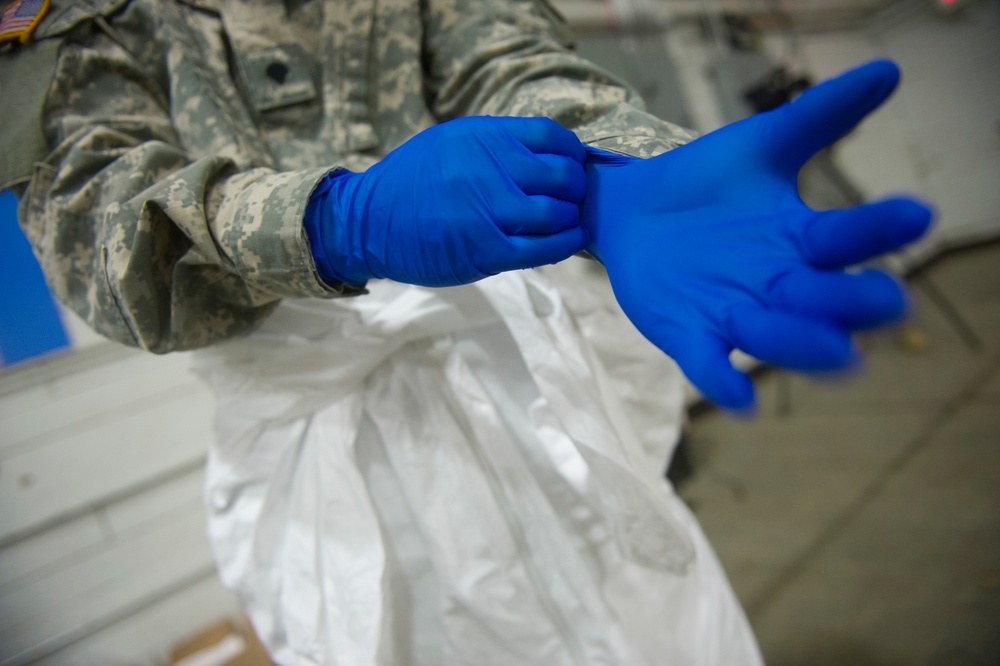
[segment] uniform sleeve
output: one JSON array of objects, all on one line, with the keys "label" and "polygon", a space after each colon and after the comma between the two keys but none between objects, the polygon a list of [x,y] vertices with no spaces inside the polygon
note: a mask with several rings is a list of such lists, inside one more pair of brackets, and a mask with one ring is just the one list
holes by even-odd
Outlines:
[{"label": "uniform sleeve", "polygon": [[53,80],[43,110],[43,126],[53,152],[36,167],[18,213],[55,294],[100,333],[113,339],[159,353],[204,346],[254,328],[282,297],[332,297],[352,291],[351,287],[324,284],[317,273],[301,222],[310,192],[330,169],[285,172],[240,166],[236,155],[210,153],[194,159],[181,149],[171,120],[162,73],[144,65],[116,40],[96,30],[92,35],[69,41],[61,47]]},{"label": "uniform sleeve", "polygon": [[584,143],[634,156],[650,157],[693,139],[695,134],[647,113],[639,96],[623,82],[572,52],[572,40],[564,20],[546,0],[425,0],[424,15],[429,95],[434,113],[441,119],[480,114],[532,116],[546,116],[575,131]]}]

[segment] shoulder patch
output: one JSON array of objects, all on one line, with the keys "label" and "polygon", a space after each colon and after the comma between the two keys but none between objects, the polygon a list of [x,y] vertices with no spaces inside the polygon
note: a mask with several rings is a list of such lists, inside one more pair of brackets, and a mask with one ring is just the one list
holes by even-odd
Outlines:
[{"label": "shoulder patch", "polygon": [[8,41],[18,40],[22,43],[28,43],[34,30],[42,20],[49,8],[50,0],[16,0],[5,9],[0,20],[0,43]]}]

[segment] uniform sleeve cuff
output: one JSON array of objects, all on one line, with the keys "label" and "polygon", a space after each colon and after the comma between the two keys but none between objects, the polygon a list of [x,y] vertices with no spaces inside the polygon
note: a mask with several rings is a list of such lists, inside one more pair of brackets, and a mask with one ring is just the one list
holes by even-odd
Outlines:
[{"label": "uniform sleeve cuff", "polygon": [[236,267],[250,290],[262,299],[306,297],[329,298],[367,293],[364,286],[324,281],[318,272],[303,221],[311,193],[326,176],[337,169],[323,168],[267,174],[249,183],[234,203],[233,218],[241,221],[233,255]]}]

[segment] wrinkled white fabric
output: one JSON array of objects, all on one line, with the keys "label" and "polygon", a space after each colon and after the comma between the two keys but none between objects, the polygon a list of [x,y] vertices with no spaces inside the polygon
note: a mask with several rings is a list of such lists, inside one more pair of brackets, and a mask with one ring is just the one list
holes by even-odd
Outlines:
[{"label": "wrinkled white fabric", "polygon": [[751,631],[712,551],[694,519],[661,476],[681,421],[681,378],[675,366],[640,338],[619,312],[604,278],[580,259],[547,269],[502,274],[472,285],[434,290],[388,282],[372,282],[368,296],[334,301],[286,301],[254,335],[200,352],[195,365],[218,399],[217,440],[210,453],[206,488],[210,535],[223,583],[238,592],[260,636],[279,664],[464,666],[735,665],[761,663]]}]

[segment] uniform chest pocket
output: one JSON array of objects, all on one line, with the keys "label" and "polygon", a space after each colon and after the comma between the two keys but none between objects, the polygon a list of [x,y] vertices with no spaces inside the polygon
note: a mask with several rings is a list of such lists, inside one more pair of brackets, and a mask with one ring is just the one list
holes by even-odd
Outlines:
[{"label": "uniform chest pocket", "polygon": [[289,44],[236,52],[234,56],[249,100],[258,114],[297,105],[304,105],[318,100],[317,84],[318,66],[314,59],[297,45]]}]

